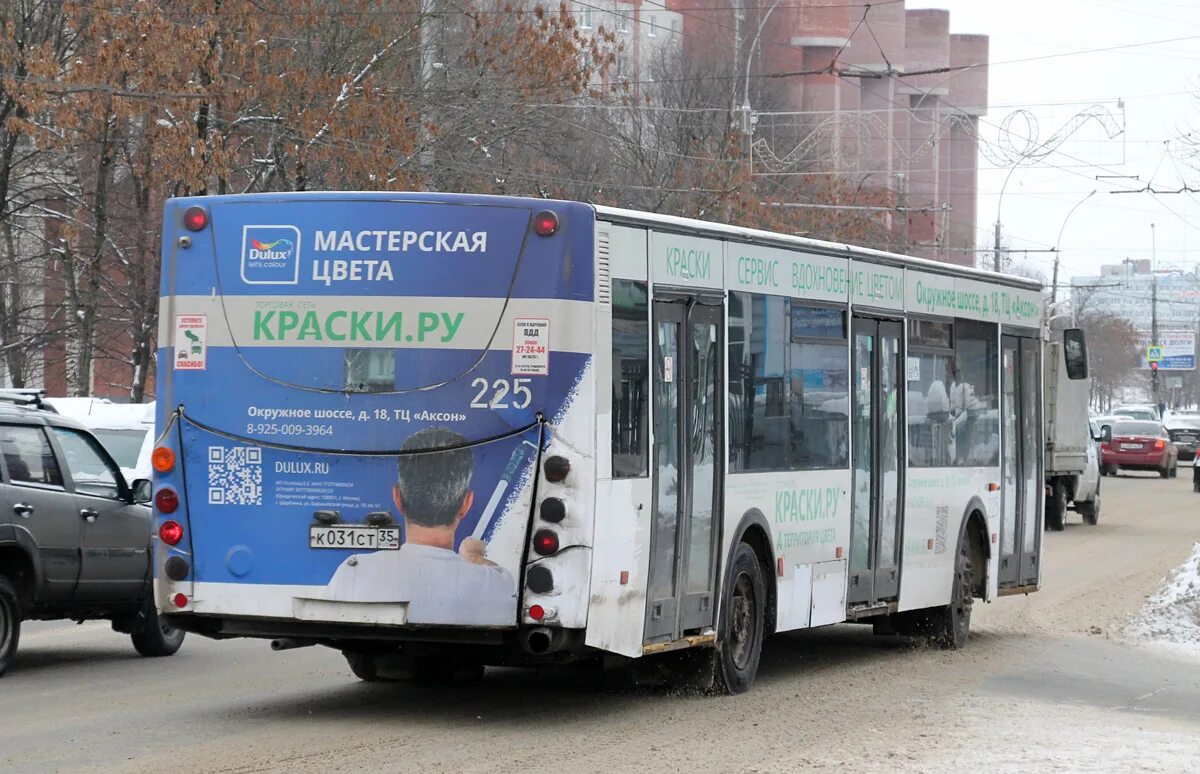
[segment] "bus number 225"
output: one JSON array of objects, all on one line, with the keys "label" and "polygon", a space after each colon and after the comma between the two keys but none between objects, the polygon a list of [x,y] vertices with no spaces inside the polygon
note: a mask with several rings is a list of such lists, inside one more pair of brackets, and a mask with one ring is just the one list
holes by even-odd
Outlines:
[{"label": "bus number 225", "polygon": [[[470,404],[471,408],[489,409],[508,408],[524,409],[530,405],[532,398],[532,393],[529,386],[532,380],[527,378],[499,379],[490,382],[485,378],[476,378],[471,383],[472,389],[476,389],[477,393]],[[493,394],[485,402],[485,396],[490,390]],[[511,403],[508,399],[511,393]]]}]

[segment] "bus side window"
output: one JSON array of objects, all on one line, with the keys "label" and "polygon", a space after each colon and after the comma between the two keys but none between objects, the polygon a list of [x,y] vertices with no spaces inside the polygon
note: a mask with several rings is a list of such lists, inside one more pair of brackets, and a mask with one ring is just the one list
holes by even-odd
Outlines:
[{"label": "bus side window", "polygon": [[908,436],[908,462],[911,467],[948,467],[953,465],[952,448],[952,422],[950,400],[954,354],[952,346],[953,324],[947,321],[908,320],[907,406]]},{"label": "bus side window", "polygon": [[612,362],[612,474],[614,478],[644,477],[648,475],[647,442],[648,418],[648,379],[649,357],[648,349],[649,325],[646,282],[614,279],[612,283],[613,301]]},{"label": "bus side window", "polygon": [[791,432],[790,470],[801,470],[846,468],[849,463],[849,423],[846,400],[849,384],[849,356],[846,341],[845,310],[806,305],[793,300],[790,305],[791,333],[788,364]]}]

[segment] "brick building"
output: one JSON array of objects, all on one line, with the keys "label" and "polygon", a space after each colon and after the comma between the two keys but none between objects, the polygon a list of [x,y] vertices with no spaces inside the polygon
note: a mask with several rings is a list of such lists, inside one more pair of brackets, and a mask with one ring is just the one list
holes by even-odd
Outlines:
[{"label": "brick building", "polygon": [[[977,212],[978,120],[987,110],[988,37],[981,35],[951,34],[948,10],[907,10],[903,2],[869,6],[837,0],[800,0],[772,5],[733,0],[726,8],[683,0],[663,0],[681,29],[684,56],[726,58],[734,69],[749,67],[751,75],[773,76],[766,104],[756,104],[755,155],[765,151],[780,159],[793,147],[806,147],[809,161],[814,158],[856,186],[890,191],[902,212],[893,213],[890,224],[915,255],[966,265],[974,265]],[[645,24],[637,23],[652,5],[637,0],[614,3],[632,17],[641,35],[649,34]],[[913,76],[910,72],[961,67],[967,69]],[[843,76],[827,71],[835,61]]]}]

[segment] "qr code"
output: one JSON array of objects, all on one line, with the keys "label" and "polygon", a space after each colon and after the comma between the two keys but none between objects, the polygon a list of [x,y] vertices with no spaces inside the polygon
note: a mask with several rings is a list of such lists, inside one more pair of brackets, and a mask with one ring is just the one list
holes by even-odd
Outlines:
[{"label": "qr code", "polygon": [[936,510],[935,533],[935,539],[934,554],[944,554],[947,550],[947,531],[949,519],[949,506],[937,506]]},{"label": "qr code", "polygon": [[262,451],[260,447],[233,447],[209,446],[208,451],[208,503],[214,505],[261,505],[263,488]]}]

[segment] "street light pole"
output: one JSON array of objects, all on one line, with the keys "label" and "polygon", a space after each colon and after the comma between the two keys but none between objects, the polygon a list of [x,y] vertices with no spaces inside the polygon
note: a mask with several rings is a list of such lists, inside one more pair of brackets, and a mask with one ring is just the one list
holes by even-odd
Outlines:
[{"label": "street light pole", "polygon": [[1051,304],[1057,301],[1057,295],[1058,279],[1060,263],[1060,250],[1061,240],[1067,223],[1072,215],[1079,207],[1096,193],[1094,189],[1070,209],[1061,226],[1059,234],[1056,240],[1052,276],[1052,287]]}]

